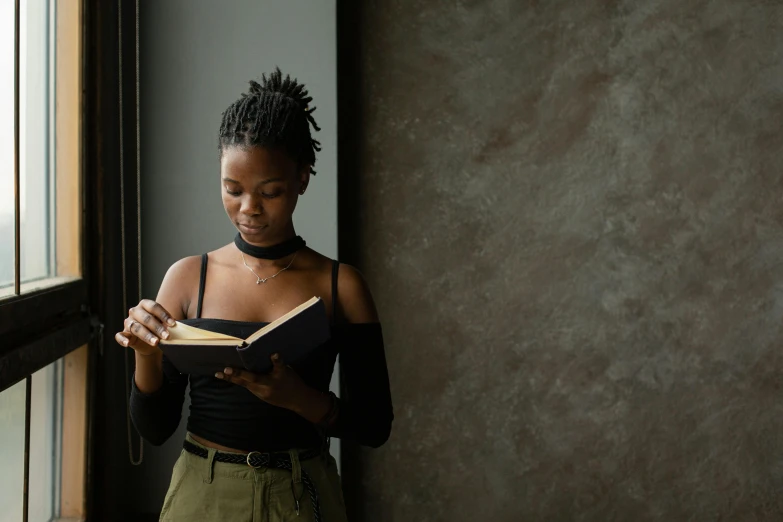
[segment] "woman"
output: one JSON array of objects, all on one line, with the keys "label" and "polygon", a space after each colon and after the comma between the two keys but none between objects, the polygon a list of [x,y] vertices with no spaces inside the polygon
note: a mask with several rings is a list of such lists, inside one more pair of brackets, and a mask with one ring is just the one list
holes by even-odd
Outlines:
[{"label": "woman", "polygon": [[[334,522],[346,519],[336,464],[328,452],[328,437],[337,437],[377,448],[389,438],[393,414],[381,330],[371,293],[361,275],[354,269],[331,260],[308,248],[295,231],[292,218],[299,197],[307,191],[319,145],[310,135],[310,125],[318,131],[305,87],[278,70],[256,83],[224,112],[219,135],[220,169],[223,205],[238,233],[233,242],[210,253],[180,260],[168,270],[155,301],[143,300],[131,310],[115,341],[135,350],[136,369],[131,396],[131,417],[140,434],[153,445],[163,444],[179,425],[186,386],[189,381],[191,403],[187,434],[163,507],[160,520],[312,520]],[[272,355],[273,371],[262,375],[231,367],[213,376],[180,375],[157,347],[177,319],[200,328],[244,338],[313,296],[322,296],[331,320],[332,339],[298,364],[286,365],[283,354]],[[327,390],[339,352],[345,394],[339,399]]]}]

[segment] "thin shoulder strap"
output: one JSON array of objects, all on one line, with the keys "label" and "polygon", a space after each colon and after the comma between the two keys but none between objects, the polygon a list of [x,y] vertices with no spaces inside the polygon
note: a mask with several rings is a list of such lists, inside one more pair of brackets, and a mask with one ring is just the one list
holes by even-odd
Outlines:
[{"label": "thin shoulder strap", "polygon": [[200,280],[196,318],[201,318],[203,301],[205,286],[207,270],[208,258],[208,253],[203,253],[202,258]]},{"label": "thin shoulder strap", "polygon": [[338,283],[339,261],[335,260],[334,259],[332,267],[332,325],[336,324],[337,320],[338,310]]}]

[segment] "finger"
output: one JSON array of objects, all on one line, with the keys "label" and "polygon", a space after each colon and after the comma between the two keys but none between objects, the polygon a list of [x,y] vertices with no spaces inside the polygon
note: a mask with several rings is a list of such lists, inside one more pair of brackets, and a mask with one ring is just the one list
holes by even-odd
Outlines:
[{"label": "finger", "polygon": [[176,323],[173,318],[162,305],[152,300],[142,300],[141,304],[145,309],[156,317],[162,322],[167,324],[169,326],[174,326]]},{"label": "finger", "polygon": [[271,356],[271,360],[273,365],[272,373],[279,373],[285,370],[286,366],[282,357],[276,353]]},{"label": "finger", "polygon": [[[133,347],[136,341],[138,341],[137,337],[130,330],[130,326],[132,325],[133,321],[126,318],[123,323],[123,330],[118,334],[128,341],[128,347]],[[121,341],[121,339],[118,340],[117,334],[115,336],[115,340]]]},{"label": "finger", "polygon": [[165,339],[169,336],[167,329],[158,319],[158,318],[151,313],[145,308],[140,305],[129,309],[129,318],[142,324],[149,332],[153,332],[158,337]]},{"label": "finger", "polygon": [[234,375],[227,374],[224,372],[217,372],[215,375],[216,378],[247,388],[255,384]]},{"label": "finger", "polygon": [[119,333],[115,334],[115,339],[117,343],[125,347],[130,347],[130,339],[124,335],[124,331],[123,333]]},{"label": "finger", "polygon": [[129,317],[125,319],[125,330],[130,332],[135,337],[149,345],[153,346],[157,346],[159,339],[142,324],[136,320]]},{"label": "finger", "polygon": [[228,367],[227,366],[222,373],[229,377],[241,380],[247,383],[255,383],[260,382],[261,376],[252,372],[245,370]]},{"label": "finger", "polygon": [[115,340],[123,346],[136,350],[143,342],[137,338],[134,334],[123,331],[115,335]]}]

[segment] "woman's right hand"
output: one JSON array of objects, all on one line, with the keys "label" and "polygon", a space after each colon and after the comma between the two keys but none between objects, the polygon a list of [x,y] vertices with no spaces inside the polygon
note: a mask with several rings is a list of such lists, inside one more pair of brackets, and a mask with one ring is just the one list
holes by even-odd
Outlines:
[{"label": "woman's right hand", "polygon": [[165,325],[174,326],[175,322],[169,313],[159,304],[153,300],[145,299],[129,310],[128,318],[125,319],[123,331],[116,334],[115,339],[120,345],[131,348],[143,355],[152,355],[159,351],[158,344],[161,339],[167,339],[169,334]]}]

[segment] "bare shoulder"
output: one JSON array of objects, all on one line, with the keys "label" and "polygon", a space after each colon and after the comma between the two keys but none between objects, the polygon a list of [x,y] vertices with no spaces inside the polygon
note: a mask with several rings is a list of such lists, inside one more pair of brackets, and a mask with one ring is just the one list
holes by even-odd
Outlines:
[{"label": "bare shoulder", "polygon": [[350,323],[370,323],[379,321],[377,310],[368,284],[359,270],[350,265],[340,264],[338,276],[338,301],[341,313],[346,321]]},{"label": "bare shoulder", "polygon": [[168,270],[164,278],[164,282],[168,280],[179,283],[192,278],[195,274],[197,277],[200,273],[201,265],[201,256],[189,256],[181,259],[174,263]]},{"label": "bare shoulder", "polygon": [[176,319],[183,319],[187,317],[187,312],[193,297],[193,287],[198,284],[201,264],[201,256],[190,256],[173,263],[166,273],[161,284],[156,301],[160,304]]}]

